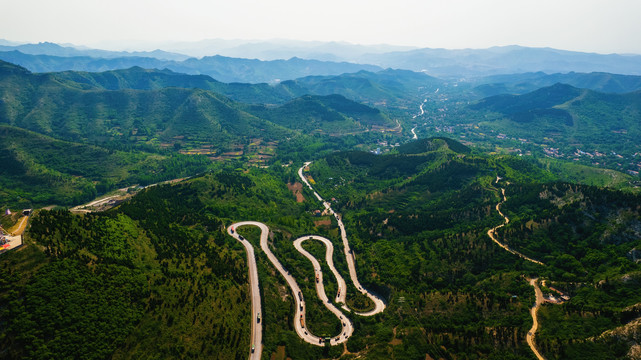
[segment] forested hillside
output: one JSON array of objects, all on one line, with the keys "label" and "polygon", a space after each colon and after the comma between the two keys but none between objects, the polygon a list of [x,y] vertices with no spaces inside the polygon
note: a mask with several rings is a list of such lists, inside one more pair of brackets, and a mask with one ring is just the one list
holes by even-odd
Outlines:
[{"label": "forested hillside", "polygon": [[[81,73],[51,74],[30,74],[28,70],[3,62],[0,71],[0,94],[3,98],[0,108],[0,118],[2,122],[65,140],[84,142],[118,148],[142,147],[163,148],[167,147],[201,149],[206,147],[214,155],[236,149],[256,139],[266,142],[279,141],[297,134],[308,134],[315,131],[326,132],[365,132],[373,126],[388,128],[396,126],[386,115],[377,110],[336,95],[328,96],[303,96],[278,107],[268,106],[253,106],[236,102],[218,93],[189,86],[218,87],[218,83],[212,80],[168,74],[132,69],[128,72],[105,73],[100,76]],[[243,96],[247,97],[254,93],[265,91],[265,85],[257,86],[226,85],[222,87],[232,92],[247,89]],[[164,87],[174,84],[186,87]],[[146,90],[129,89],[129,87],[150,89]]]},{"label": "forested hillside", "polygon": [[377,109],[366,106],[347,99],[340,95],[316,96],[306,95],[275,108],[257,105],[247,108],[247,112],[254,114],[259,117],[267,119],[274,123],[290,129],[300,130],[307,134],[318,132],[336,135],[344,135],[356,132],[361,132],[375,127],[382,128],[391,128],[395,125],[387,116]]},{"label": "forested hillside", "polygon": [[29,208],[36,206],[61,205],[72,205],[92,200],[98,195],[112,190],[137,184],[146,185],[160,181],[195,175],[203,172],[210,167],[210,162],[205,157],[174,154],[167,152],[163,154],[135,151],[110,150],[96,146],[58,140],[26,130],[6,125],[0,125],[0,202],[6,206]]},{"label": "forested hillside", "polygon": [[278,223],[292,220],[309,226],[311,215],[301,216],[301,207],[290,197],[280,175],[259,173],[245,175],[230,169],[180,184],[159,186],[147,189],[119,208],[102,214],[74,215],[66,211],[41,211],[33,218],[26,245],[22,250],[3,254],[0,292],[4,305],[0,311],[2,326],[0,337],[4,344],[0,359],[35,359],[44,357],[97,359],[180,358],[184,357],[234,359],[245,358],[248,350],[250,315],[245,256],[239,243],[223,233],[230,220],[255,216]]},{"label": "forested hillside", "polygon": [[[326,198],[335,197],[337,206],[351,232],[351,243],[359,263],[368,265],[359,269],[370,286],[388,294],[391,299],[403,297],[415,309],[419,327],[413,330],[418,340],[425,333],[425,342],[415,346],[433,357],[438,353],[428,345],[440,344],[464,357],[473,352],[484,358],[491,355],[475,345],[492,340],[495,349],[528,359],[527,351],[513,344],[522,344],[531,320],[526,316],[510,318],[507,313],[523,300],[520,314],[525,315],[534,293],[523,277],[546,277],[549,283],[570,295],[571,300],[562,305],[547,305],[542,308],[543,329],[539,338],[543,353],[551,358],[599,358],[624,358],[629,349],[631,337],[598,336],[604,332],[624,325],[641,315],[633,309],[638,302],[641,267],[630,258],[630,251],[641,246],[639,231],[639,196],[591,187],[552,182],[556,176],[541,171],[524,161],[509,157],[488,158],[449,150],[443,140],[433,140],[429,150],[420,154],[376,156],[364,153],[340,153],[315,162],[310,172],[320,193]],[[500,198],[500,187],[505,187],[508,200],[502,209],[510,219],[510,223],[499,231],[499,237],[512,248],[547,264],[543,266],[525,261],[494,244],[486,234],[488,229],[503,222],[494,207]],[[511,287],[504,288],[506,278]],[[496,175],[502,177],[497,185]],[[493,339],[483,340],[488,335]]]}]

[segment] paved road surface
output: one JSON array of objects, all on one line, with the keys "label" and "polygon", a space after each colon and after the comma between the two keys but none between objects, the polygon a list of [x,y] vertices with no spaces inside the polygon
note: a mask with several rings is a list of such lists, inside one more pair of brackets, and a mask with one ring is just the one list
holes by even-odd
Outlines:
[{"label": "paved road surface", "polygon": [[529,280],[530,285],[534,287],[535,291],[536,299],[535,306],[531,308],[531,315],[533,319],[533,325],[526,337],[527,342],[531,349],[534,353],[538,360],[546,360],[539,352],[536,347],[535,340],[535,335],[538,328],[538,324],[537,313],[540,306],[543,302],[543,296],[537,282],[538,279],[534,278]]},{"label": "paved road surface", "polygon": [[[325,260],[337,281],[338,287],[338,291],[334,301],[337,303],[345,303],[346,295],[345,297],[346,282],[336,269],[333,262],[333,253],[334,247],[330,240],[320,236],[312,235],[298,238],[293,242],[296,249],[313,263],[315,271],[320,271],[320,265],[315,257],[314,257],[302,248],[302,242],[309,240],[317,240],[322,242],[326,247],[326,253]],[[322,272],[320,276],[322,280]]]},{"label": "paved road surface", "polygon": [[320,264],[317,259],[302,247],[302,242],[308,240],[314,239],[323,242],[326,246],[326,261],[337,281],[340,291],[335,298],[335,303],[345,303],[345,294],[346,284],[344,280],[340,275],[334,266],[333,261],[333,244],[327,239],[323,237],[313,235],[299,238],[294,241],[294,245],[297,250],[311,261],[313,265],[315,274],[318,276],[318,281],[315,280],[317,293],[320,299],[329,311],[335,314],[342,324],[342,329],[340,333],[337,337],[333,337],[329,344],[335,345],[345,341],[353,334],[353,327],[351,321],[333,304],[329,301],[324,288],[323,275]]},{"label": "paved road surface", "polygon": [[249,270],[249,275],[252,304],[252,316],[250,353],[249,360],[260,360],[262,351],[262,318],[260,323],[257,321],[258,315],[261,311],[261,301],[260,296],[258,275],[255,256],[253,246],[245,239],[241,240],[236,231],[236,227],[243,224],[241,223],[237,224],[234,224],[228,227],[228,234],[234,237],[243,244],[247,253],[247,259]]},{"label": "paved road surface", "polygon": [[26,228],[27,223],[29,216],[22,216],[17,224],[8,231],[11,233],[11,236],[18,236],[23,234]]},{"label": "paved road surface", "polygon": [[[324,346],[323,338],[310,333],[307,329],[305,313],[306,309],[303,295],[296,281],[290,273],[283,266],[269,248],[267,240],[268,239],[269,229],[265,224],[253,221],[246,221],[233,224],[228,228],[228,233],[232,227],[235,229],[240,226],[246,226],[250,225],[259,227],[261,229],[260,244],[261,248],[268,258],[285,279],[292,291],[296,304],[294,318],[294,328],[299,337],[305,341],[313,345]],[[316,287],[320,298],[328,309],[334,313],[341,322],[342,326],[341,332],[332,337],[330,341],[330,345],[336,345],[345,342],[353,334],[353,327],[351,321],[341,312],[333,304],[329,303],[321,280]],[[315,268],[321,268],[316,260]],[[239,239],[237,233],[235,238]],[[310,238],[307,235],[305,239]]]},{"label": "paved road surface", "polygon": [[307,185],[309,189],[313,191],[315,197],[322,202],[324,206],[336,219],[339,226],[344,247],[344,251],[348,266],[350,277],[355,287],[363,294],[364,294],[374,302],[374,309],[368,312],[362,313],[355,313],[362,316],[370,316],[382,312],[385,308],[385,303],[382,298],[364,289],[358,280],[354,263],[355,257],[350,247],[346,232],[345,227],[341,219],[340,214],[334,212],[329,202],[325,201],[313,188],[303,174],[303,169],[311,164],[311,162],[307,162],[298,170],[298,174],[302,181]]},{"label": "paved road surface", "polygon": [[[252,303],[252,330],[251,337],[254,350],[250,350],[250,359],[260,359],[262,351],[262,324],[264,320],[257,322],[257,314],[261,311],[260,302],[260,295],[254,250],[252,245],[237,233],[238,227],[247,226],[256,226],[261,229],[260,242],[260,247],[274,266],[285,279],[291,290],[295,301],[294,328],[299,337],[308,343],[324,347],[324,339],[311,333],[307,330],[305,301],[300,288],[291,274],[283,266],[269,248],[268,241],[269,229],[265,224],[254,221],[245,221],[232,224],[228,228],[228,234],[234,237],[245,246],[248,257]],[[297,250],[312,262],[315,273],[318,277],[316,288],[319,298],[323,303],[340,321],[342,328],[340,333],[331,337],[329,345],[336,345],[346,342],[353,333],[353,324],[329,299],[325,291],[321,266],[317,259],[308,252],[302,248],[302,242],[308,240],[317,240],[323,242],[326,247],[325,261],[336,279],[339,289],[334,300],[338,304],[342,303],[345,310],[349,310],[345,305],[347,287],[345,281],[336,269],[333,262],[333,245],[331,241],[323,237],[315,235],[308,235],[295,240],[294,245]],[[311,163],[309,162],[299,169],[298,173],[302,180],[313,192],[315,196],[337,220],[340,230],[349,271],[354,286],[373,301],[374,309],[368,312],[355,314],[363,316],[369,316],[382,312],[385,308],[385,303],[382,299],[363,288],[357,278],[353,255],[349,245],[344,225],[339,214],[335,213],[331,207],[311,186],[303,174],[303,168]]]}]

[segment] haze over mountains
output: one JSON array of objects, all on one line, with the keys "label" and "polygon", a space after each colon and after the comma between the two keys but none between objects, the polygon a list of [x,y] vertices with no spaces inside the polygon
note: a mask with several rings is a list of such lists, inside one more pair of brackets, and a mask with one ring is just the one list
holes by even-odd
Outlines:
[{"label": "haze over mountains", "polygon": [[[203,58],[192,58],[178,53],[159,50],[144,52],[119,52],[62,46],[50,43],[11,45],[0,45],[0,59],[21,65],[34,72],[42,72],[72,70],[81,71],[102,71],[139,66],[146,68],[168,69],[189,74],[206,74],[225,82],[275,82],[310,75],[329,75],[362,70],[374,71],[389,68],[423,71],[433,76],[457,79],[492,75],[534,72],[558,73],[577,72],[603,72],[632,75],[641,75],[640,63],[641,55],[598,54],[567,51],[548,48],[530,48],[518,46],[495,47],[486,49],[467,49],[457,50],[379,46],[365,46],[341,43],[273,42],[243,43],[234,47],[226,41],[211,40],[209,49],[198,54]],[[182,49],[190,49],[184,43]]]}]

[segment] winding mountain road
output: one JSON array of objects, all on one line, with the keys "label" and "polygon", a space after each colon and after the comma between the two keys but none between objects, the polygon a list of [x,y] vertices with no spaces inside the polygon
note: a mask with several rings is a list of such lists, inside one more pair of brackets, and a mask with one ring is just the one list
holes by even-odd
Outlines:
[{"label": "winding mountain road", "polygon": [[[299,238],[294,241],[294,245],[297,250],[311,261],[314,266],[315,272],[318,272],[320,276],[320,280],[317,286],[322,284],[322,274],[320,265],[317,259],[304,249],[302,247],[302,243],[307,240],[317,240],[322,242],[326,247],[325,260],[330,269],[337,281],[338,287],[338,291],[334,301],[337,303],[345,303],[346,285],[345,281],[335,268],[333,261],[333,245],[329,239],[320,236],[312,235],[310,236],[306,236]],[[324,294],[324,289],[321,290]]]},{"label": "winding mountain road", "polygon": [[[261,303],[259,285],[254,249],[252,245],[237,232],[238,227],[247,226],[255,226],[261,229],[260,246],[262,250],[273,265],[285,279],[291,290],[295,301],[294,327],[298,336],[308,343],[319,346],[325,346],[325,338],[312,334],[306,327],[306,309],[304,297],[295,279],[276,257],[271,250],[268,243],[269,229],[265,224],[255,221],[245,221],[232,224],[227,229],[228,234],[242,243],[247,252],[252,303],[252,315],[250,360],[259,360],[262,353],[262,325],[264,320],[258,321],[258,315],[261,310]],[[338,285],[338,290],[333,302],[337,304],[342,304],[342,308],[347,311],[351,311],[345,304],[347,288],[346,282],[334,266],[333,257],[334,246],[330,240],[321,236],[313,235],[308,235],[296,239],[293,243],[296,249],[312,263],[314,270],[318,297],[329,311],[337,317],[342,327],[340,333],[329,338],[329,345],[336,345],[346,342],[348,338],[352,336],[354,330],[351,320],[335,305],[329,299],[325,291],[322,268],[318,260],[301,246],[303,242],[309,240],[316,240],[321,242],[326,246],[325,260]],[[337,220],[340,230],[351,280],[358,291],[370,298],[374,304],[374,308],[370,311],[362,313],[353,312],[362,316],[371,316],[381,312],[385,309],[385,303],[382,299],[363,288],[357,278],[353,255],[349,245],[344,225],[339,214],[335,213],[331,207],[311,186],[303,174],[303,169],[312,162],[307,162],[299,169],[298,173],[302,180],[313,192],[315,196]]]},{"label": "winding mountain road", "polygon": [[340,215],[333,210],[330,203],[326,201],[315,191],[306,178],[303,173],[304,168],[309,166],[312,162],[307,162],[298,170],[298,174],[301,179],[313,193],[318,200],[322,202],[327,211],[333,215],[336,219],[339,227],[344,248],[344,253],[347,261],[350,277],[357,290],[372,300],[374,304],[374,309],[368,312],[356,314],[363,316],[371,316],[381,312],[385,309],[385,303],[382,298],[364,289],[358,280],[355,265],[355,257],[350,247],[345,228]]},{"label": "winding mountain road", "polygon": [[[538,324],[537,313],[540,306],[543,302],[543,296],[537,282],[538,279],[530,279],[529,284],[534,287],[536,299],[534,306],[529,310],[533,320],[533,325],[526,336],[527,343],[537,358],[539,360],[545,360],[536,347],[535,342],[535,335],[538,328]],[[507,201],[504,188],[501,188],[502,199],[496,206],[496,210],[504,219],[504,223],[487,231],[488,236],[497,244],[505,250],[526,260],[539,265],[545,265],[542,262],[531,258],[511,248],[505,244],[499,242],[495,234],[496,230],[504,226],[509,223],[509,218],[500,211],[500,205]],[[496,183],[498,183],[501,178],[497,176]]]},{"label": "winding mountain road", "polygon": [[[303,295],[295,279],[284,267],[269,248],[268,242],[269,228],[263,223],[252,221],[233,223],[228,228],[228,234],[241,241],[251,255],[250,266],[250,274],[252,270],[252,261],[255,265],[255,258],[253,248],[249,242],[237,233],[237,228],[243,226],[256,226],[261,229],[260,242],[260,247],[274,266],[285,279],[291,290],[295,301],[294,328],[300,338],[312,345],[324,346],[324,338],[311,334],[306,327],[306,309]],[[346,341],[353,333],[353,325],[340,310],[330,303],[325,293],[319,264],[317,260],[300,246],[301,242],[311,237],[307,236],[295,240],[295,246],[302,254],[312,261],[316,274],[320,275],[316,287],[319,297],[327,308],[336,315],[342,325],[342,331],[336,336],[331,338],[330,345],[337,345]],[[256,273],[255,289],[259,297],[254,298],[254,283],[252,279],[254,275],[249,276],[252,289],[252,340],[257,342],[262,339],[262,321],[258,323],[256,313],[260,311],[260,295],[258,291],[258,282]],[[251,354],[250,359],[260,353],[259,343],[255,343],[256,350]],[[333,247],[328,247],[328,253],[333,251]],[[337,273],[332,263],[333,272]],[[255,305],[255,299],[259,305]],[[322,237],[313,236],[317,239]]]}]

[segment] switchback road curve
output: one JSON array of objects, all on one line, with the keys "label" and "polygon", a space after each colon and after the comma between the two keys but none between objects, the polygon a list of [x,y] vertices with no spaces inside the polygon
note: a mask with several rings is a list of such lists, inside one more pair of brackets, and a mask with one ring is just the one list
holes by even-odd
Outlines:
[{"label": "switchback road curve", "polygon": [[[250,350],[250,359],[255,360],[260,359],[262,351],[262,321],[257,317],[261,310],[261,305],[255,256],[253,246],[237,232],[238,227],[247,226],[255,226],[261,228],[260,246],[270,261],[285,279],[291,290],[295,301],[294,328],[299,337],[308,343],[319,346],[325,345],[325,339],[312,334],[307,330],[305,318],[306,312],[305,301],[299,286],[293,277],[279,261],[269,248],[268,242],[269,228],[265,224],[255,221],[245,221],[232,224],[227,229],[228,234],[242,243],[247,252],[252,303],[252,321],[251,332],[252,346]],[[351,311],[345,304],[347,289],[346,282],[336,269],[333,262],[333,244],[329,239],[315,235],[307,235],[294,240],[294,247],[312,263],[316,277],[316,290],[320,300],[340,321],[342,328],[339,334],[330,338],[329,345],[337,345],[345,342],[353,333],[353,323],[328,299],[323,283],[323,275],[320,264],[317,259],[302,247],[302,243],[307,240],[316,240],[322,242],[326,247],[325,261],[336,279],[338,289],[335,299],[335,303],[342,304],[342,308],[347,311]],[[385,303],[382,298],[373,294],[362,287],[357,277],[354,261],[354,257],[350,248],[345,228],[340,215],[334,212],[329,203],[325,201],[312,187],[303,174],[303,169],[311,163],[309,162],[299,169],[298,173],[302,181],[308,186],[315,196],[336,219],[339,226],[351,280],[358,291],[365,295],[373,301],[375,307],[370,311],[362,313],[353,312],[361,316],[371,316],[381,312],[385,309]]]},{"label": "switchback road curve", "polygon": [[[228,234],[241,241],[253,258],[249,260],[250,266],[250,282],[252,289],[252,341],[258,341],[262,339],[262,322],[257,322],[257,314],[260,310],[260,295],[255,299],[254,294],[254,286],[258,295],[258,285],[257,274],[252,274],[252,263],[255,264],[253,246],[237,232],[238,227],[247,226],[256,226],[261,229],[260,246],[270,261],[285,279],[291,289],[296,304],[295,308],[294,325],[295,330],[299,337],[310,344],[321,346],[325,345],[324,338],[311,334],[306,328],[306,309],[303,295],[295,279],[284,267],[269,248],[268,241],[269,228],[263,223],[252,221],[233,223],[228,228]],[[316,287],[319,297],[327,308],[341,321],[342,329],[338,335],[331,338],[330,345],[337,345],[346,341],[353,334],[353,327],[351,322],[338,308],[328,301],[324,288],[319,264],[317,260],[300,246],[301,242],[310,238],[308,235],[295,240],[296,248],[314,264],[315,273],[320,277]],[[259,344],[253,344],[256,348],[249,358],[259,358]],[[333,247],[328,247],[328,252],[333,251]],[[255,275],[256,281],[251,281]],[[334,267],[333,272],[338,275]]]},{"label": "switchback road curve", "polygon": [[339,227],[344,248],[344,253],[347,261],[350,277],[357,290],[372,300],[375,306],[373,310],[365,313],[357,313],[358,315],[365,316],[370,316],[382,312],[385,308],[385,303],[382,298],[366,290],[359,282],[357,277],[353,253],[350,247],[345,228],[340,215],[332,210],[330,203],[324,200],[313,188],[303,173],[305,167],[309,166],[312,162],[307,162],[298,170],[298,174],[301,179],[313,193],[318,200],[322,202],[327,211],[333,215],[336,219]]}]

